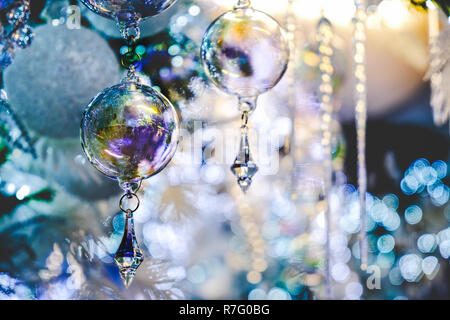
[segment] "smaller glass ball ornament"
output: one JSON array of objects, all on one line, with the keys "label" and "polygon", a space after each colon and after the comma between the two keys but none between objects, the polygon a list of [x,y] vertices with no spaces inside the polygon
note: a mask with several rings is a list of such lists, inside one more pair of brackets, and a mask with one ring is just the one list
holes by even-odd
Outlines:
[{"label": "smaller glass ball ornament", "polygon": [[122,21],[126,21],[142,19],[150,16],[154,16],[162,12],[171,6],[176,0],[81,0],[86,6],[94,12],[102,16],[115,20]]},{"label": "smaller glass ball ornament", "polygon": [[287,38],[284,31],[275,19],[263,12],[256,10],[249,6],[236,7],[217,18],[209,27],[204,36],[201,47],[201,55],[203,67],[207,74],[214,84],[227,93],[243,97],[255,97],[265,92],[275,86],[281,78],[287,68],[289,56],[289,47]]},{"label": "smaller glass ball ornament", "polygon": [[118,180],[121,187],[126,191],[138,187],[141,180],[157,174],[168,164],[176,151],[179,135],[179,122],[177,112],[171,103],[160,93],[149,86],[141,84],[137,79],[125,78],[121,83],[104,90],[95,97],[87,107],[83,115],[81,130],[81,137],[82,147],[87,157],[94,167],[107,176]]},{"label": "smaller glass ball ornament", "polygon": [[[183,4],[180,2],[175,2],[170,8],[151,18],[142,20],[139,25],[140,33],[140,38],[148,37],[156,34],[167,28],[172,17],[179,14],[183,8]],[[110,19],[100,15],[96,14],[87,8],[83,8],[82,15],[91,23],[93,28],[109,38],[121,38],[124,36],[117,27],[116,21]]]}]

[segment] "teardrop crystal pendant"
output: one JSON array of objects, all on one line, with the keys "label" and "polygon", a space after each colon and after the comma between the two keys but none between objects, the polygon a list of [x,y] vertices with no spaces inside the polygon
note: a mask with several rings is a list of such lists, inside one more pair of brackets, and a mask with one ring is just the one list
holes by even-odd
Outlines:
[{"label": "teardrop crystal pendant", "polygon": [[256,173],[258,171],[258,167],[251,156],[248,139],[248,129],[247,125],[248,117],[248,112],[243,112],[242,116],[242,120],[240,144],[239,151],[237,156],[235,160],[230,169],[237,178],[237,181],[242,191],[246,193],[252,182],[252,178]]},{"label": "teardrop crystal pendant", "polygon": [[144,259],[142,250],[139,248],[138,243],[136,239],[135,233],[134,226],[133,214],[131,210],[127,210],[126,215],[125,228],[123,237],[119,247],[116,253],[114,258],[116,263],[119,267],[120,275],[124,284],[128,289],[135,275],[136,270],[140,266]]}]

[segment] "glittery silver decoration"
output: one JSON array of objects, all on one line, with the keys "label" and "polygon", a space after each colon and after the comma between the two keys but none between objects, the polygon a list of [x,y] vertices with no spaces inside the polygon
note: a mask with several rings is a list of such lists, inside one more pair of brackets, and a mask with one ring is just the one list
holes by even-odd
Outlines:
[{"label": "glittery silver decoration", "polygon": [[330,201],[332,182],[332,147],[331,149],[332,138],[331,123],[333,115],[333,87],[332,85],[333,67],[331,63],[333,52],[332,42],[333,36],[333,32],[331,23],[326,17],[322,17],[319,21],[317,28],[317,33],[320,61],[319,66],[321,82],[319,88],[319,95],[321,110],[321,119],[322,141],[324,156],[324,169],[325,173],[324,180],[324,193],[326,232],[326,256],[325,271],[326,293],[328,299],[331,299],[332,294],[331,289],[330,262],[330,244],[331,222]]},{"label": "glittery silver decoration", "polygon": [[365,28],[366,14],[365,12],[366,4],[364,0],[355,0],[356,11],[353,20],[354,25],[353,36],[353,40],[354,50],[353,54],[354,62],[354,73],[355,81],[354,85],[355,103],[355,115],[357,143],[357,157],[358,179],[359,194],[360,216],[360,231],[359,238],[361,261],[361,269],[366,271],[368,258],[367,243],[366,220],[366,203],[367,181],[366,158],[365,159],[366,143],[367,98],[366,69],[366,35]]},{"label": "glittery silver decoration", "polygon": [[4,73],[5,87],[12,107],[28,128],[33,130],[42,135],[54,137],[78,137],[83,108],[99,91],[118,82],[120,78],[120,68],[116,57],[106,41],[93,31],[84,28],[71,30],[64,26],[53,26],[49,24],[36,28],[36,39],[31,47],[17,53],[15,63]]},{"label": "glittery silver decoration", "polygon": [[433,117],[435,124],[440,126],[448,123],[450,111],[450,90],[448,86],[450,78],[450,27],[449,23],[445,22],[445,28],[439,33],[439,15],[438,8],[431,4],[432,6],[428,8],[429,35],[430,45],[430,58],[429,69],[425,77],[428,80],[430,80],[431,88],[431,99],[430,103],[433,109]]}]

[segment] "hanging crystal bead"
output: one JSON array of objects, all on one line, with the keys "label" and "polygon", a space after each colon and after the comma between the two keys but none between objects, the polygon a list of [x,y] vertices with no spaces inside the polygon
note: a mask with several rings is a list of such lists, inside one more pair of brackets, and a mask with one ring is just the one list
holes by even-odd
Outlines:
[{"label": "hanging crystal bead", "polygon": [[133,280],[136,270],[140,266],[144,259],[143,253],[139,246],[135,235],[133,215],[132,211],[129,208],[126,213],[124,234],[122,240],[114,258],[117,265],[118,265],[121,278],[125,286],[128,288]]},{"label": "hanging crystal bead", "polygon": [[122,83],[129,82],[133,82],[140,83],[140,79],[136,74],[136,69],[140,66],[141,62],[141,55],[137,54],[135,49],[136,43],[140,36],[140,30],[137,25],[137,21],[126,23],[118,23],[123,36],[127,41],[128,51],[122,55],[121,60],[122,66],[128,69],[127,76],[122,79]]},{"label": "hanging crystal bead", "polygon": [[366,203],[367,181],[366,155],[366,132],[367,110],[366,51],[365,47],[366,43],[366,31],[365,27],[366,15],[366,2],[363,0],[355,0],[356,9],[353,20],[354,27],[353,32],[353,47],[355,90],[355,115],[357,142],[357,161],[360,216],[360,224],[361,226],[359,235],[360,253],[361,269],[366,270],[368,263],[368,248],[366,224]]},{"label": "hanging crystal bead", "polygon": [[230,169],[237,178],[237,182],[241,189],[245,193],[248,189],[252,182],[252,178],[256,173],[258,171],[258,167],[254,161],[251,155],[248,140],[248,129],[247,125],[248,117],[248,112],[242,112],[242,121],[240,143],[239,151],[237,156],[235,160]]}]

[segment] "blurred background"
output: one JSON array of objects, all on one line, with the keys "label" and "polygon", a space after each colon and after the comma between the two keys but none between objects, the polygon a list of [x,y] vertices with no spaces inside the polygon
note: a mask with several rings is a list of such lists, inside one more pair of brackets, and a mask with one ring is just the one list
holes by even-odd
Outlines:
[{"label": "blurred background", "polygon": [[[430,103],[432,94],[427,74],[430,67],[430,14],[421,0],[417,6],[406,0],[367,1],[367,81],[368,85],[367,166],[368,176],[367,217],[369,272],[361,270],[357,237],[360,227],[356,161],[353,86],[352,19],[356,11],[353,0],[277,0],[252,0],[253,7],[271,14],[289,31],[293,44],[290,65],[279,85],[259,98],[259,103],[250,120],[252,153],[260,168],[247,194],[242,193],[229,169],[237,152],[240,121],[236,98],[222,93],[211,85],[202,69],[199,56],[201,40],[210,22],[236,4],[233,0],[179,0],[164,13],[141,22],[141,36],[135,49],[143,59],[138,71],[142,80],[153,85],[171,100],[180,115],[182,136],[175,157],[163,172],[143,182],[139,194],[142,204],[135,214],[136,236],[146,257],[129,290],[124,287],[113,259],[122,237],[124,217],[117,206],[121,191],[116,182],[98,173],[83,155],[79,139],[79,125],[83,109],[100,90],[118,83],[126,71],[120,64],[120,56],[129,51],[114,22],[90,12],[81,2],[64,0],[32,1],[27,29],[15,38],[13,47],[4,38],[11,28],[11,12],[17,12],[14,1],[0,1],[2,86],[0,120],[0,299],[267,299],[290,300],[321,299],[450,299],[450,213],[448,180],[449,136],[448,120],[437,126]],[[331,217],[328,283],[326,274],[325,225],[319,89],[320,81],[317,24],[323,14],[333,26],[333,62],[334,114],[332,123],[333,183],[329,200]],[[440,89],[440,97],[449,97],[445,71]],[[442,10],[438,28],[447,31],[446,11]],[[444,33],[444,56],[450,53],[450,37]]]}]

